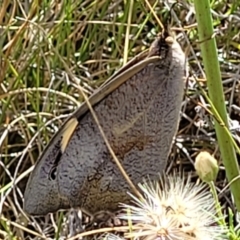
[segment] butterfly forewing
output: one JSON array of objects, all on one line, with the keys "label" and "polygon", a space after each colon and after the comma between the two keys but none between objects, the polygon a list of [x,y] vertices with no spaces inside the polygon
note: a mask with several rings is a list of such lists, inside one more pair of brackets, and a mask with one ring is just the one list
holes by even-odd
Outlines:
[{"label": "butterfly forewing", "polygon": [[[183,93],[183,76],[185,60],[183,52],[177,42],[165,43],[159,36],[152,45],[149,53],[131,62],[128,66],[123,68],[112,78],[94,95],[89,99],[92,105],[100,123],[112,148],[131,179],[136,184],[141,182],[144,177],[148,176],[152,179],[165,169],[172,140],[177,130],[179,115]],[[119,203],[128,201],[127,192],[131,190],[112,159],[98,128],[85,102],[73,115],[68,121],[72,121],[72,124],[66,123],[56,135],[39,160],[29,180],[25,196],[25,211],[34,214],[43,214],[62,208],[79,206],[92,213],[101,210],[116,210]],[[49,194],[50,190],[56,194],[56,205],[43,209],[45,203],[53,202]],[[46,172],[46,176],[43,175],[41,170],[47,166],[55,170]],[[30,202],[29,197],[33,192],[37,196],[34,203]],[[45,187],[41,187],[38,193],[36,189],[40,180]],[[60,155],[53,154],[54,149],[60,149]],[[54,173],[50,179],[49,172]],[[42,213],[38,208],[39,203],[41,207]],[[55,157],[55,162],[50,159]],[[47,161],[54,163],[49,165]]]}]

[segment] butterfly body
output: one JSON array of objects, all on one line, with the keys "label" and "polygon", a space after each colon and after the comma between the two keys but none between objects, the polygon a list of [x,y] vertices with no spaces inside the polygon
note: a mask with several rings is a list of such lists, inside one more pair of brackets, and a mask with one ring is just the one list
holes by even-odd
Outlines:
[{"label": "butterfly body", "polygon": [[[162,39],[156,39],[148,53],[128,65],[135,71],[137,63],[142,64],[145,59],[153,59],[135,72],[117,86],[114,82],[117,77],[126,73],[124,69],[117,74],[98,91],[90,100],[100,124],[114,152],[134,184],[141,182],[147,176],[154,180],[165,169],[173,138],[177,130],[179,119],[179,115],[183,93],[183,78],[185,59],[183,52],[177,42],[171,44],[161,43]],[[66,122],[59,132],[55,135],[38,161],[31,175],[26,188],[24,210],[30,214],[41,215],[56,211],[61,208],[80,207],[91,213],[103,210],[115,211],[119,203],[129,201],[128,194],[131,190],[111,156],[95,121],[87,107],[84,103]],[[63,143],[64,135],[67,131],[71,133],[67,138],[67,142]],[[69,131],[69,125],[73,130]]]}]

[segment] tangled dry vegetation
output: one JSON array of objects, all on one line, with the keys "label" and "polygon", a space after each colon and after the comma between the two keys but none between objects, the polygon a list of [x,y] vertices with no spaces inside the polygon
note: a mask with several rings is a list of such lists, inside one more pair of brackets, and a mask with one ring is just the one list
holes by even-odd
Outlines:
[{"label": "tangled dry vegetation", "polygon": [[[17,1],[1,0],[0,5],[0,60],[0,171],[0,239],[64,239],[75,234],[80,226],[78,211],[63,211],[40,218],[27,217],[22,210],[23,194],[27,179],[34,163],[46,144],[64,120],[84,101],[76,86],[78,84],[84,87],[85,91],[88,96],[121,66],[138,53],[147,48],[161,28],[156,17],[169,26],[176,34],[178,40],[186,54],[189,68],[186,72],[186,80],[185,94],[182,104],[181,120],[178,133],[171,152],[167,172],[178,171],[192,174],[192,181],[198,181],[193,165],[196,155],[202,150],[206,150],[215,156],[221,166],[216,183],[224,213],[228,214],[227,207],[235,208],[228,188],[221,192],[226,185],[225,171],[222,165],[213,124],[213,119],[209,111],[209,106],[201,92],[207,90],[198,39],[196,20],[192,1],[181,1],[173,7],[169,22],[169,10],[174,1],[161,1],[143,0],[139,1],[107,0],[91,1],[87,0],[69,1]],[[240,2],[223,1],[213,1],[211,5],[220,63],[227,110],[229,115],[232,134],[239,145],[240,142],[240,92],[239,44],[240,14]],[[72,75],[79,81],[73,83]]]}]

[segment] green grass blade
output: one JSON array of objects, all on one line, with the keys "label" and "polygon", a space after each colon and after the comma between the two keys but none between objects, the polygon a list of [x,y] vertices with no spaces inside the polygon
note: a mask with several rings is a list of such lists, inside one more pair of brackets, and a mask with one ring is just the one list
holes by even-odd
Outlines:
[{"label": "green grass blade", "polygon": [[[210,98],[212,102],[219,114],[225,125],[228,127],[228,121],[226,108],[225,104],[220,70],[217,52],[216,40],[215,40],[213,28],[213,23],[210,8],[210,4],[209,0],[195,0],[194,3],[196,12],[201,50],[202,57],[207,79],[207,83],[209,91]],[[218,122],[219,121],[214,120],[216,133],[223,161],[226,171],[228,181],[230,181],[234,178],[239,175],[239,168],[237,162],[235,151],[231,140],[227,133],[224,129]],[[240,178],[231,184],[230,188],[235,200],[236,207],[240,212],[240,190],[239,192]]]}]

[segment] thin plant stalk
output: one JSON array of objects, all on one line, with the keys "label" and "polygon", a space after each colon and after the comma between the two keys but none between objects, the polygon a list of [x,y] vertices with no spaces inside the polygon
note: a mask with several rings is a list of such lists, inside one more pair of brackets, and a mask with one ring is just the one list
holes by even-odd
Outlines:
[{"label": "thin plant stalk", "polygon": [[224,215],[223,215],[220,203],[218,199],[218,197],[217,193],[216,188],[213,181],[211,181],[208,183],[212,193],[213,197],[215,201],[215,206],[217,214],[218,219],[219,217],[219,222],[221,225],[226,227],[227,226],[225,220]]}]

